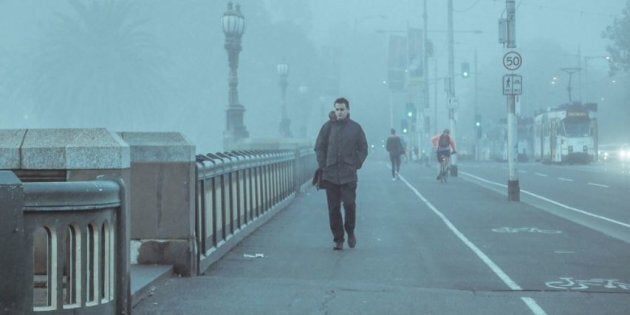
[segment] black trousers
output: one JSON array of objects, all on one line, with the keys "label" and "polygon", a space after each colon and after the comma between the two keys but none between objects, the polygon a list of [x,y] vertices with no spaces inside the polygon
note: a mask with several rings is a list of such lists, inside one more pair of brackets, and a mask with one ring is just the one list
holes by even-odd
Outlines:
[{"label": "black trousers", "polygon": [[[349,234],[353,234],[354,232],[356,220],[356,195],[357,181],[352,182],[339,185],[330,183],[331,182],[326,183],[326,193],[329,212],[329,218],[330,228],[333,235],[333,242],[344,242],[344,230]],[[342,219],[341,208],[342,202],[345,213],[344,217]]]},{"label": "black trousers", "polygon": [[401,156],[397,154],[390,154],[390,159],[392,167],[392,177],[396,177],[396,172],[400,172]]}]

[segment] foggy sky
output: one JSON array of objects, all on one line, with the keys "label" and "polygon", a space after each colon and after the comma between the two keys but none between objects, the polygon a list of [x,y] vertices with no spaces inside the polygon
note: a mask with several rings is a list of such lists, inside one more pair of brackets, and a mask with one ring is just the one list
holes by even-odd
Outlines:
[{"label": "foggy sky", "polygon": [[[54,33],[62,15],[77,16],[73,8],[66,0],[0,0],[0,70],[5,81],[0,81],[0,128],[106,127],[114,131],[180,131],[197,146],[200,153],[221,151],[227,101],[227,59],[220,22],[227,1],[185,0],[136,0],[127,17],[130,23],[141,21],[137,33],[150,39],[151,46],[140,45],[127,59],[139,58],[144,64],[130,63],[118,72],[110,68],[111,75],[121,75],[146,83],[130,89],[119,82],[110,83],[120,92],[98,96],[93,94],[103,93],[101,80],[89,85],[63,73],[63,69],[78,69],[69,56],[46,56],[50,35],[75,36]],[[351,116],[364,125],[370,143],[376,143],[387,135],[389,118],[388,92],[381,82],[386,79],[387,41],[389,35],[413,27],[422,27],[422,1],[305,0],[301,1],[265,0],[243,0],[241,6],[246,22],[239,67],[239,99],[245,107],[245,123],[252,137],[277,137],[280,114],[280,91],[275,65],[285,61],[290,67],[287,101],[294,135],[303,124],[309,138],[314,137],[335,97],[343,95],[351,99]],[[568,77],[558,69],[578,64],[578,49],[582,56],[605,56],[607,41],[601,37],[602,31],[619,15],[626,1],[517,0],[517,46],[523,57],[524,93],[520,99],[521,111],[526,116],[539,109],[567,102],[566,83]],[[505,115],[505,100],[500,91],[503,49],[497,41],[497,20],[504,12],[505,0],[454,0],[454,30],[481,30],[482,34],[455,33],[455,72],[463,61],[472,63],[475,49],[478,55],[478,107],[488,125]],[[574,78],[574,98],[580,93],[584,101],[597,101],[605,110],[600,115],[601,137],[616,141],[630,131],[623,123],[627,118],[628,78],[622,75],[611,85],[604,60],[593,59],[589,62],[588,77]],[[439,78],[447,75],[446,18],[446,0],[428,0],[429,39],[434,43],[436,56],[429,61],[430,79],[436,66]],[[458,122],[461,138],[470,133],[474,90],[474,80],[457,77],[456,94],[460,103]],[[444,86],[437,82],[437,99],[431,94],[431,107],[425,110],[430,117],[437,101],[439,129],[447,125]],[[41,73],[61,75],[66,79],[41,83]],[[83,95],[71,88],[75,84],[93,92]],[[53,71],[47,68],[53,60],[63,60]],[[59,105],[70,115],[55,117]],[[406,100],[399,96],[393,100],[398,109]],[[307,86],[306,93],[300,93],[299,86]],[[557,77],[555,85],[549,84],[552,77]],[[94,75],[81,68],[84,76]]]}]

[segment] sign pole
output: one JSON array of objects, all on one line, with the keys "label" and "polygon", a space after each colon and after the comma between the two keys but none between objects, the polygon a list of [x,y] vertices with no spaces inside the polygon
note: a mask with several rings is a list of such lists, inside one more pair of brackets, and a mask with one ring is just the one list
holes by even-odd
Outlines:
[{"label": "sign pole", "polygon": [[[517,134],[517,120],[515,106],[516,108],[516,94],[514,90],[515,76],[517,75],[511,74],[511,90],[507,97],[507,114],[508,136],[507,143],[508,175],[508,201],[520,201],[520,191],[517,167],[518,141]],[[506,0],[507,26],[507,49],[516,48],[515,29],[515,0]],[[504,64],[508,70],[514,71],[519,68],[522,61],[518,53],[508,52],[504,58]],[[514,57],[518,56],[515,62]],[[519,84],[521,83],[519,79]]]}]

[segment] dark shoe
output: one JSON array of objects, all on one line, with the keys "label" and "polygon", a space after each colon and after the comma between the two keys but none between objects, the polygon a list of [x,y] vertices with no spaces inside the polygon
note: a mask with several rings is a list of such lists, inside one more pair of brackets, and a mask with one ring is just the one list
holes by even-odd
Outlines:
[{"label": "dark shoe", "polygon": [[354,248],[356,246],[356,242],[357,242],[356,238],[354,234],[349,234],[348,239],[348,245],[350,248]]},{"label": "dark shoe", "polygon": [[441,178],[441,174],[437,176],[436,179],[436,180],[440,180]]},{"label": "dark shoe", "polygon": [[335,247],[334,245],[333,250],[342,250],[343,248],[343,241],[339,242],[335,242]]}]

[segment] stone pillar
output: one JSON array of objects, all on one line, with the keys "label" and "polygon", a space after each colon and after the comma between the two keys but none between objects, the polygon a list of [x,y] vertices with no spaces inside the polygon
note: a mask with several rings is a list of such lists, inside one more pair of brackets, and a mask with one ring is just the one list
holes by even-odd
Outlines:
[{"label": "stone pillar", "polygon": [[11,171],[0,171],[0,240],[0,253],[0,278],[2,282],[0,286],[0,314],[20,314],[31,313],[33,296],[32,285],[32,247],[27,246],[23,215],[24,195],[21,181]]},{"label": "stone pillar", "polygon": [[195,239],[195,195],[196,173],[195,147],[182,134],[174,132],[121,132],[119,136],[130,145],[131,161],[132,229],[132,263],[145,264],[160,264],[173,265],[176,273],[186,276],[197,275],[197,251]]}]

